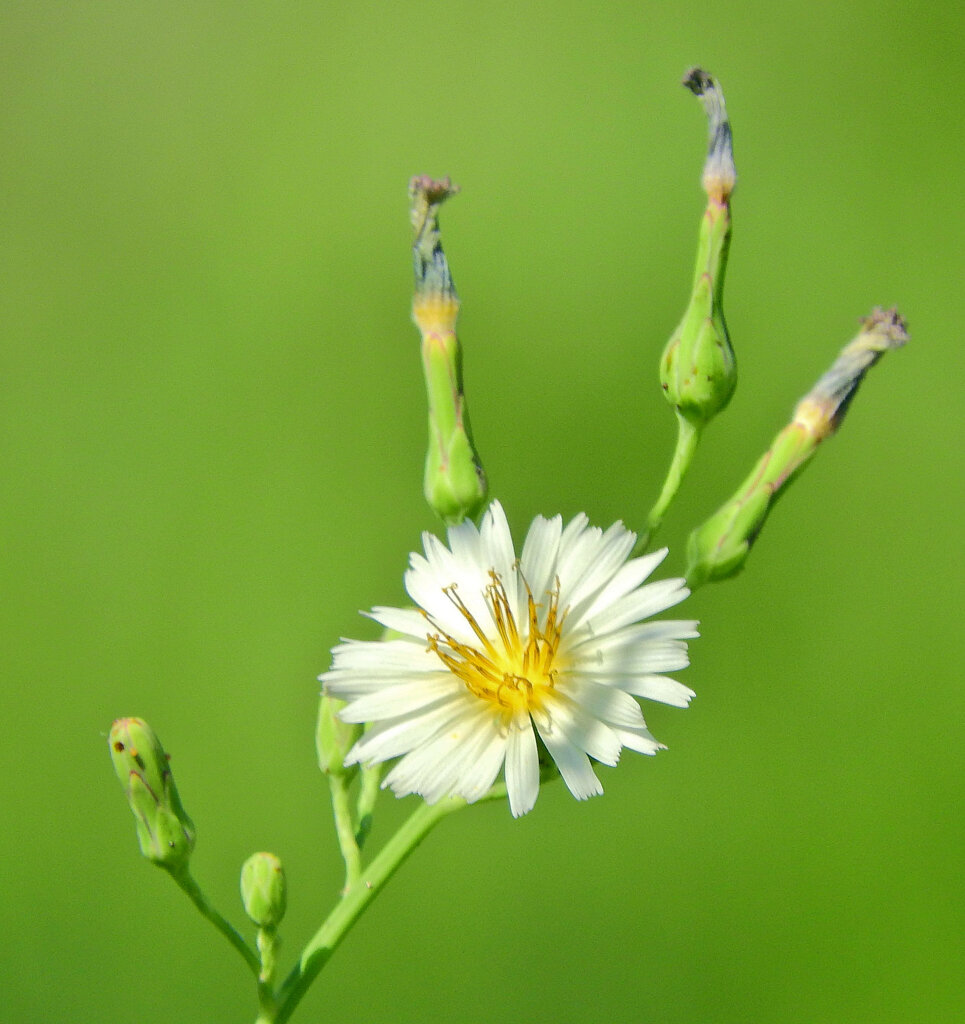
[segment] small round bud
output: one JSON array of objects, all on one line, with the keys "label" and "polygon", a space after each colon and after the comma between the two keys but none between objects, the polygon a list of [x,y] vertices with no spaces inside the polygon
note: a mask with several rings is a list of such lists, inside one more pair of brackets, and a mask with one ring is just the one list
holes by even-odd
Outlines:
[{"label": "small round bud", "polygon": [[109,745],[113,764],[135,818],[138,840],[142,854],[157,865],[175,873],[186,869],[195,841],[195,830],[181,803],[169,764],[169,759],[156,735],[148,724],[139,718],[122,718],[113,723],[109,736]]},{"label": "small round bud", "polygon": [[241,895],[246,915],[260,928],[276,928],[284,917],[287,901],[287,888],[285,874],[280,860],[272,853],[260,852],[252,855],[243,864],[240,883]]}]

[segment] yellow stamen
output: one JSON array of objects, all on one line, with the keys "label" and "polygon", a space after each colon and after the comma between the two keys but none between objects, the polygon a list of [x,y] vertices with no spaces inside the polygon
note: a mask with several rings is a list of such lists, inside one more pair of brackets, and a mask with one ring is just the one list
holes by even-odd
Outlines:
[{"label": "yellow stamen", "polygon": [[490,582],[485,591],[485,602],[492,616],[496,635],[490,636],[458,595],[455,583],[444,588],[444,593],[466,621],[479,642],[479,647],[464,643],[442,630],[427,636],[428,646],[472,694],[493,704],[496,709],[504,712],[529,711],[541,708],[546,697],[556,686],[559,666],[555,664],[566,613],[559,614],[559,583],[549,592],[544,623],[540,624],[540,609],[527,583],[527,629],[522,634],[514,616],[513,607],[501,578],[495,570],[489,570]]}]

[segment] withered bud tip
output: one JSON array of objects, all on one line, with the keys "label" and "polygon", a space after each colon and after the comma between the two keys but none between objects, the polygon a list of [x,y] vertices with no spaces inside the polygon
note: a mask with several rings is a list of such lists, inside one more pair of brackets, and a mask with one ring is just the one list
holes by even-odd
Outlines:
[{"label": "withered bud tip", "polygon": [[868,317],[861,318],[862,328],[856,337],[842,349],[834,363],[799,404],[796,415],[814,417],[815,409],[823,425],[821,429],[824,436],[837,430],[847,412],[852,400],[869,369],[876,364],[886,352],[903,346],[909,339],[906,323],[895,308],[885,310],[876,306]]},{"label": "withered bud tip", "polygon": [[710,89],[714,88],[714,80],[707,72],[698,67],[692,67],[684,76],[681,84],[692,91],[695,95],[700,96]]},{"label": "withered bud tip", "polygon": [[885,309],[876,306],[869,315],[860,320],[864,333],[875,333],[881,335],[890,343],[887,347],[900,347],[910,340],[907,328],[907,322],[899,313],[896,307]]},{"label": "withered bud tip", "polygon": [[727,114],[723,93],[718,82],[702,68],[694,67],[684,76],[682,84],[698,97],[708,117],[709,137],[708,153],[704,168],[703,185],[710,199],[718,203],[726,203],[734,189],[736,182],[736,169],[734,164],[732,134]]},{"label": "withered bud tip", "polygon": [[459,192],[459,186],[452,183],[448,176],[442,179],[434,179],[428,175],[417,175],[410,178],[409,191],[411,197],[422,194],[428,204],[439,204],[449,197]]},{"label": "withered bud tip", "polygon": [[415,286],[417,294],[428,294],[441,295],[455,298],[455,290],[448,264],[442,248],[438,222],[439,207],[445,200],[459,191],[449,178],[434,179],[427,175],[418,175],[409,180],[410,219],[414,230],[413,251]]}]

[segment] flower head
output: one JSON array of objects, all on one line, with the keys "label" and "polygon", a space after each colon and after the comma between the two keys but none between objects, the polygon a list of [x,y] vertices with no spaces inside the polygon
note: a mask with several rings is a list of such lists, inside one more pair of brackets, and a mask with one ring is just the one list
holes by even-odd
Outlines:
[{"label": "flower head", "polygon": [[635,696],[686,707],[694,692],[662,673],[687,666],[686,639],[697,636],[695,621],[641,621],[680,602],[689,592],[680,578],[644,584],[667,550],[628,560],[636,537],[619,522],[604,532],[579,515],[564,528],[561,517],[534,519],[518,558],[502,506],[494,501],[478,527],[467,521],[448,530],[448,547],[432,534],[423,534],[425,556],[412,553],[404,584],[417,609],[377,607],[369,615],[400,637],[383,641],[346,641],[334,648],[332,669],[321,677],[327,692],[347,702],[340,714],[344,721],[372,724],[349,752],[345,763],[372,764],[400,758],[382,782],[400,796],[418,792],[430,803],[451,794],[474,802],[488,791],[503,768],[512,813],[518,817],[533,808],[540,784],[540,761],[552,760],[573,795],[582,800],[603,792],[589,760],[615,765],[624,746],[649,755],[662,748],[648,730]]}]

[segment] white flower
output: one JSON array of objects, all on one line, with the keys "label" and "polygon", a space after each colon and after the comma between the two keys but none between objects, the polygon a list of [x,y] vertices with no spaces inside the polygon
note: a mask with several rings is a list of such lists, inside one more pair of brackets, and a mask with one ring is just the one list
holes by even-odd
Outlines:
[{"label": "white flower", "polygon": [[533,808],[540,784],[538,737],[573,795],[580,800],[603,792],[588,758],[615,765],[624,746],[648,755],[663,748],[648,731],[635,696],[686,707],[694,692],[662,673],[687,666],[686,638],[697,637],[696,621],[641,621],[680,602],[689,592],[680,578],[643,584],[665,555],[667,549],[627,561],[637,537],[618,522],[603,533],[580,514],[564,528],[560,517],[534,519],[518,559],[503,509],[494,501],[478,528],[468,521],[448,530],[448,547],[428,532],[423,537],[425,557],[412,553],[404,584],[417,609],[375,607],[369,616],[403,638],[383,641],[346,641],[334,648],[332,669],[321,677],[327,693],[347,702],[339,717],[348,722],[373,724],[349,752],[345,764],[371,764],[400,758],[382,782],[400,796],[418,792],[430,804],[449,794],[476,801],[490,789],[503,766],[512,814],[519,816]]}]

